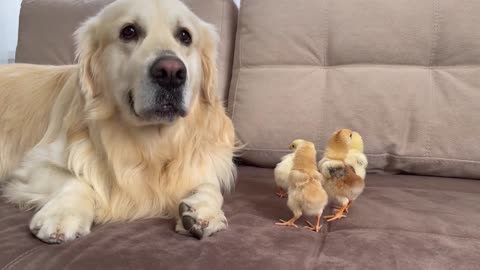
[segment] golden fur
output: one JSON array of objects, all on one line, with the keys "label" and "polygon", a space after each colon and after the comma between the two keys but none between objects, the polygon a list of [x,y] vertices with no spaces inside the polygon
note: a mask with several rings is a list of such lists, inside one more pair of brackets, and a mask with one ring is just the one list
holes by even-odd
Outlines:
[{"label": "golden fur", "polygon": [[73,83],[75,74],[74,66],[64,67],[38,66],[20,64],[16,65],[0,65],[0,135],[0,179],[2,179],[17,166],[23,155],[37,143],[42,137],[46,130],[49,123],[45,119],[49,118],[51,109],[64,85]]},{"label": "golden fur", "polygon": [[[0,67],[0,178],[10,179],[5,189],[5,195],[9,200],[26,208],[38,208],[48,208],[50,212],[44,211],[42,219],[32,220],[31,231],[43,230],[42,225],[51,217],[60,215],[60,210],[50,205],[61,197],[55,193],[68,187],[63,177],[74,177],[76,182],[87,184],[70,190],[82,205],[94,205],[94,222],[100,223],[152,217],[179,217],[178,206],[181,201],[188,198],[202,184],[214,207],[222,204],[220,189],[230,190],[234,185],[235,169],[232,159],[235,150],[233,126],[217,96],[216,46],[218,38],[212,27],[199,19],[177,0],[118,0],[81,26],[76,35],[78,51],[78,65],[64,66],[9,65]],[[172,50],[185,62],[189,73],[188,85],[192,91],[192,99],[188,115],[169,124],[151,124],[135,120],[117,99],[119,88],[137,81],[139,75],[124,69],[130,66],[141,68],[153,55],[162,50]],[[117,41],[117,27],[129,20],[135,16],[150,28],[154,28],[139,45],[125,45]],[[181,22],[193,32],[194,42],[190,47],[182,47],[170,34],[170,28]],[[29,175],[41,172],[48,167],[51,171],[45,173],[58,175],[58,181],[45,178],[30,179]],[[91,211],[76,205],[72,211],[87,212]],[[215,208],[220,220],[224,220],[223,211]],[[63,225],[59,224],[57,229],[62,231]],[[201,215],[203,211],[197,210],[195,214]],[[119,71],[124,75],[111,73]],[[81,198],[80,190],[85,193]]]}]

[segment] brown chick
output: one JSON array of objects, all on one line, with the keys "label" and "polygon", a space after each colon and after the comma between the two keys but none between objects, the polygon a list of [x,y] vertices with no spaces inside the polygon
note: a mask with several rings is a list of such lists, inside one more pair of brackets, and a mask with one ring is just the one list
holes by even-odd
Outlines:
[{"label": "brown chick", "polygon": [[303,214],[311,216],[311,215],[317,215],[316,226],[307,221],[308,226],[304,227],[317,232],[321,229],[320,221],[323,210],[328,202],[327,194],[322,186],[323,178],[321,174],[317,171],[316,158],[316,152],[314,143],[302,140],[295,140],[292,144],[292,148],[295,149],[292,169],[289,175],[288,198],[287,204],[294,216],[288,221],[281,220],[277,225],[298,227],[295,223]]},{"label": "brown chick", "polygon": [[[333,134],[328,143],[324,158],[324,162],[320,164],[320,170],[325,178],[324,187],[331,201],[335,201],[341,205],[335,215],[325,216],[328,222],[346,217],[344,214],[353,201],[362,193],[365,186],[365,183],[363,178],[355,173],[355,169],[352,165],[345,163],[351,149],[352,137],[354,134],[350,129],[341,129]],[[333,162],[341,163],[342,166],[338,167],[332,166]],[[335,167],[334,171],[330,170]]]}]

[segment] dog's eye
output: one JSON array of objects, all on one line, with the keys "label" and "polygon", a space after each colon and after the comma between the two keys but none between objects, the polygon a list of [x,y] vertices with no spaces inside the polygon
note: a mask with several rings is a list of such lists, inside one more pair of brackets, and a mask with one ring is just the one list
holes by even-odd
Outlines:
[{"label": "dog's eye", "polygon": [[138,31],[134,25],[127,25],[121,30],[120,34],[120,38],[123,40],[127,41],[136,40],[138,37]]},{"label": "dog's eye", "polygon": [[177,35],[178,40],[183,44],[187,46],[188,46],[192,43],[192,39],[191,35],[187,29],[183,28],[181,29],[180,29]]}]

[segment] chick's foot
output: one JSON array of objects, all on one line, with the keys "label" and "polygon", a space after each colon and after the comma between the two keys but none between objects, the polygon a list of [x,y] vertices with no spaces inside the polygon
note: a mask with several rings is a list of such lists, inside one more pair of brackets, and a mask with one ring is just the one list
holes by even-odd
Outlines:
[{"label": "chick's foot", "polygon": [[346,215],[344,214],[348,206],[348,204],[347,204],[338,209],[338,210],[335,215],[330,215],[323,217],[328,220],[326,221],[329,222],[340,219],[346,217]]},{"label": "chick's foot", "polygon": [[317,222],[315,226],[311,223],[308,221],[305,222],[309,225],[308,226],[304,226],[304,228],[311,230],[315,232],[319,232],[322,226],[321,224],[320,226],[320,215],[318,215],[317,218]]},{"label": "chick's foot", "polygon": [[278,197],[283,198],[289,197],[288,196],[288,192],[287,192],[281,188],[278,188],[276,193],[275,193]]},{"label": "chick's foot", "polygon": [[274,224],[281,226],[285,226],[298,228],[298,227],[295,223],[296,219],[297,221],[299,217],[294,217],[287,221],[285,221],[281,219],[280,218],[280,222]]}]

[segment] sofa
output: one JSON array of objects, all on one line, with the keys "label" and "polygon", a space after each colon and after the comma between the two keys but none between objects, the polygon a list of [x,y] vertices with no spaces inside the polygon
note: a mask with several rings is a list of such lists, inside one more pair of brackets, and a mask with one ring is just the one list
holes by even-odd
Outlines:
[{"label": "sofa", "polygon": [[[246,145],[238,159],[238,177],[235,191],[226,195],[224,208],[229,224],[228,229],[202,240],[175,234],[172,220],[150,219],[95,226],[89,235],[63,245],[48,245],[33,237],[27,227],[33,213],[20,211],[10,204],[0,201],[0,269],[304,269],[479,269],[480,261],[480,118],[478,111],[480,96],[480,2],[475,0],[242,0],[240,9],[230,0],[184,0],[186,4],[203,19],[215,25],[220,35],[219,72],[219,93],[234,123],[239,143]],[[302,138],[315,142],[320,159],[328,136],[340,127],[350,127],[364,136],[369,165],[365,191],[353,204],[346,218],[329,223],[324,222],[320,232],[273,226],[279,218],[288,219],[291,215],[285,200],[274,196],[273,166],[289,151],[287,146],[293,139]],[[74,64],[74,47],[71,35],[79,23],[113,0],[24,0],[22,4],[16,61],[22,63],[47,64]],[[329,207],[324,214],[333,212]]]}]

